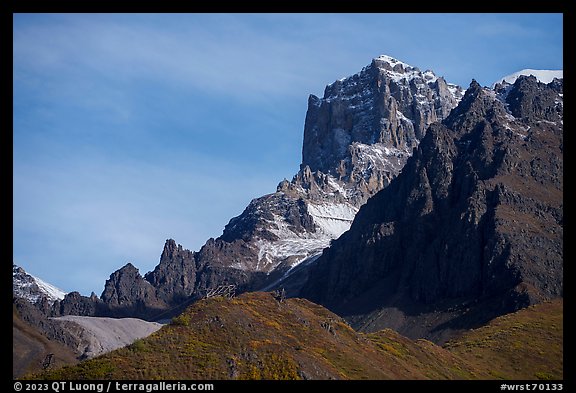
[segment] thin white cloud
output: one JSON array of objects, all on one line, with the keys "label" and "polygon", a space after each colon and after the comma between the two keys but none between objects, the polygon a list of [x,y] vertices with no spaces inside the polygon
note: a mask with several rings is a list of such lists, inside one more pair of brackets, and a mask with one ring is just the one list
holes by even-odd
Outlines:
[{"label": "thin white cloud", "polygon": [[108,21],[82,16],[72,15],[59,25],[26,26],[16,31],[14,37],[14,60],[16,68],[33,69],[37,72],[60,72],[71,78],[83,78],[87,75],[102,76],[123,81],[155,80],[201,90],[205,92],[246,99],[265,96],[302,95],[311,84],[316,84],[319,67],[317,47],[309,44],[314,38],[293,37],[287,38],[263,34],[261,30],[249,26],[230,16],[225,16],[209,29],[205,21],[194,25],[195,18],[191,16],[191,22],[186,28],[177,30]]}]

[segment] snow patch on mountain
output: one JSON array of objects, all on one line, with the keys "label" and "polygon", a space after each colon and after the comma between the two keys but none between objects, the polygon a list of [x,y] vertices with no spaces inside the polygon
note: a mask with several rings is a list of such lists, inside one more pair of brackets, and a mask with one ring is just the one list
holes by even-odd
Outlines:
[{"label": "snow patch on mountain", "polygon": [[362,168],[362,173],[369,174],[373,168],[383,168],[388,171],[399,170],[402,168],[407,159],[412,153],[410,149],[400,149],[387,146],[383,144],[377,143],[370,145],[356,142],[351,145],[351,150],[355,152],[354,157],[357,161],[358,168]]},{"label": "snow patch on mountain", "polygon": [[306,232],[297,233],[293,231],[283,217],[273,214],[273,220],[269,221],[271,232],[278,237],[278,240],[258,239],[255,243],[258,250],[258,261],[256,267],[256,271],[271,271],[283,262],[288,263],[292,268],[312,256],[317,254],[330,245],[330,241],[336,238],[349,229],[358,209],[349,203],[307,203],[307,211],[312,217],[316,228],[316,232]]},{"label": "snow patch on mountain", "polygon": [[258,262],[256,266],[256,271],[264,271],[269,272],[285,261],[289,258],[292,260],[288,262],[291,267],[296,266],[309,257],[318,253],[325,248],[329,246],[331,239],[326,237],[316,238],[311,237],[305,238],[293,237],[295,238],[287,238],[272,242],[266,240],[260,239],[255,243],[259,249],[258,256]]},{"label": "snow patch on mountain", "polygon": [[348,197],[348,190],[347,190],[341,185],[338,182],[333,176],[329,175],[328,176],[328,183],[331,188],[336,192],[340,194],[344,197]]},{"label": "snow patch on mountain", "polygon": [[315,204],[309,203],[307,206],[308,212],[312,217],[320,233],[328,236],[328,238],[333,239],[337,238],[343,233],[349,229],[358,209],[350,204],[346,203],[329,203]]},{"label": "snow patch on mountain", "polygon": [[554,78],[563,79],[563,70],[545,70],[527,69],[523,69],[523,70],[515,72],[500,79],[492,85],[493,89],[497,83],[501,83],[505,82],[509,84],[513,84],[521,75],[528,76],[532,75],[539,81],[546,84],[552,82]]}]

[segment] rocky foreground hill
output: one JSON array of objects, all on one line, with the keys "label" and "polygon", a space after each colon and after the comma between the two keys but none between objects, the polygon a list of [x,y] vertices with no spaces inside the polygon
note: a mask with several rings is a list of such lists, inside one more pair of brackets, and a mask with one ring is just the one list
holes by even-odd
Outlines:
[{"label": "rocky foreground hill", "polygon": [[389,329],[369,334],[357,333],[340,317],[321,307],[303,299],[290,299],[280,302],[270,293],[246,293],[233,300],[221,297],[202,300],[191,306],[171,323],[150,336],[129,346],[73,366],[55,369],[31,377],[63,380],[78,379],[366,379],[562,379],[563,304],[561,300],[534,306],[492,321],[488,326],[472,331],[443,347],[426,340],[410,340]]},{"label": "rocky foreground hill", "polygon": [[77,316],[70,315],[57,318],[49,318],[27,300],[22,298],[14,298],[13,305],[12,362],[13,378],[19,378],[27,373],[40,371],[45,367],[57,367],[69,364],[74,364],[82,360],[88,359],[130,344],[136,340],[147,336],[160,328],[161,324],[133,318],[116,318]]}]

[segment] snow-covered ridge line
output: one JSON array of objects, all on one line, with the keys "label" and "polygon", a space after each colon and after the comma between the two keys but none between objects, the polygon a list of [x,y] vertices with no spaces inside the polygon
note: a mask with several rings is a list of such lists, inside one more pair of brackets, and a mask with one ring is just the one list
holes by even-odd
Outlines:
[{"label": "snow-covered ridge line", "polygon": [[374,60],[378,60],[385,61],[393,66],[397,64],[401,64],[404,68],[408,67],[413,68],[412,66],[391,56],[382,54],[375,58],[374,59]]},{"label": "snow-covered ridge line", "polygon": [[532,75],[539,81],[547,84],[553,81],[554,78],[563,79],[563,70],[546,70],[526,69],[521,70],[501,78],[496,82],[492,86],[493,89],[497,83],[501,83],[505,82],[513,85],[515,81],[521,76],[528,76]]},{"label": "snow-covered ridge line", "polygon": [[40,289],[46,293],[49,297],[50,298],[54,298],[58,300],[61,300],[65,298],[66,292],[58,288],[53,285],[48,283],[37,277],[32,275],[33,278],[35,279],[36,283]]},{"label": "snow-covered ridge line", "polygon": [[51,284],[50,284],[39,278],[28,273],[23,269],[13,263],[13,293],[14,295],[25,299],[32,303],[34,303],[44,298],[45,298],[52,302],[63,299],[67,293]]}]

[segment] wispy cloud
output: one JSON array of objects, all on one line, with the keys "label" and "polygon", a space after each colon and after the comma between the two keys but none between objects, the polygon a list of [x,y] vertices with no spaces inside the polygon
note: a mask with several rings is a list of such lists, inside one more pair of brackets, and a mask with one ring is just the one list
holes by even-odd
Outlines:
[{"label": "wispy cloud", "polygon": [[[265,33],[261,28],[253,26],[234,15],[213,16],[208,19],[190,15],[175,28],[122,22],[112,17],[108,20],[87,15],[72,15],[67,17],[60,16],[60,23],[45,25],[27,25],[15,32],[14,41],[14,57],[15,67],[45,72],[65,72],[68,77],[84,78],[88,75],[111,78],[122,83],[137,82],[150,79],[211,93],[245,99],[257,96],[279,96],[300,94],[313,83],[317,84],[316,76],[319,69],[317,47],[308,45],[315,37],[294,36],[290,37]],[[305,63],[294,59],[308,59]]]}]

